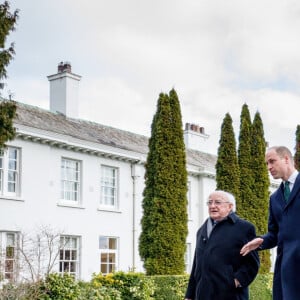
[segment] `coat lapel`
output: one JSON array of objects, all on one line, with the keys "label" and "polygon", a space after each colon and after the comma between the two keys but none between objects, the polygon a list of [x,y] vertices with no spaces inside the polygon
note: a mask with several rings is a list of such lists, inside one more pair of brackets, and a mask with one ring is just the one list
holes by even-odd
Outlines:
[{"label": "coat lapel", "polygon": [[286,205],[287,206],[291,204],[289,203],[292,203],[296,197],[297,193],[298,194],[300,190],[300,173],[298,173],[298,174],[295,181],[293,188],[289,197],[289,199]]}]

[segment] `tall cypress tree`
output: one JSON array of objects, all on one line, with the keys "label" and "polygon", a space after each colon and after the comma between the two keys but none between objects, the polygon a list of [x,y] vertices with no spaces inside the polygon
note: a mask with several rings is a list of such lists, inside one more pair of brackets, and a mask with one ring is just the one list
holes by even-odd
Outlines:
[{"label": "tall cypress tree", "polygon": [[232,193],[237,200],[239,197],[239,193],[240,183],[239,176],[240,176],[237,156],[236,143],[235,136],[232,124],[232,119],[229,113],[227,113],[224,118],[222,123],[218,151],[218,156],[216,164],[216,186],[218,190],[224,190]]},{"label": "tall cypress tree", "polygon": [[141,222],[142,231],[139,240],[139,252],[141,257],[144,262],[144,266],[147,272],[151,274],[147,269],[149,264],[149,260],[154,257],[158,250],[154,248],[158,248],[155,243],[157,239],[155,229],[156,231],[156,223],[159,221],[154,219],[157,214],[158,206],[155,199],[156,181],[157,170],[159,161],[158,156],[157,149],[158,145],[157,141],[160,128],[158,128],[158,122],[162,117],[164,112],[163,109],[165,105],[164,102],[166,102],[166,94],[161,93],[158,100],[157,105],[157,109],[152,121],[151,128],[151,134],[148,146],[149,150],[145,167],[145,187],[143,193],[143,203],[142,201],[143,214]]},{"label": "tall cypress tree", "polygon": [[13,121],[16,115],[16,103],[13,101],[1,101],[0,104],[0,150],[4,149],[6,146],[6,142],[10,140],[13,140],[15,136],[15,128],[13,125]]},{"label": "tall cypress tree", "polygon": [[253,215],[254,211],[252,205],[253,197],[253,193],[252,189],[253,185],[253,174],[251,169],[252,167],[251,159],[252,161],[251,152],[251,126],[252,126],[251,122],[250,113],[247,104],[244,104],[242,108],[240,119],[239,145],[238,150],[238,161],[240,173],[240,198],[237,202],[237,210],[240,216],[247,219],[249,215]]},{"label": "tall cypress tree", "polygon": [[149,150],[146,163],[145,184],[143,203],[142,231],[140,237],[139,250],[141,258],[144,260],[144,266],[148,275],[159,274],[182,274],[184,271],[184,261],[185,245],[187,233],[187,200],[186,196],[187,190],[187,178],[186,163],[181,116],[179,101],[175,90],[171,90],[169,95],[161,93],[159,96],[156,113],[151,126],[151,136],[149,140]]},{"label": "tall cypress tree", "polygon": [[[248,107],[245,103],[242,108],[240,119],[240,129],[238,155],[236,166],[234,157],[236,157],[234,135],[232,125],[232,120],[229,114],[226,114],[221,129],[221,134],[218,151],[218,157],[216,165],[216,173],[217,189],[227,190],[235,195],[237,200],[237,209],[240,216],[250,221],[256,226],[257,234],[265,233],[267,229],[267,222],[269,195],[269,186],[270,182],[265,162],[265,151],[266,145],[262,121],[259,113],[256,113],[252,125]],[[260,273],[268,273],[270,269],[270,251],[260,251],[261,264]],[[237,185],[238,191],[234,192]]]},{"label": "tall cypress tree", "polygon": [[4,1],[4,3],[0,5],[0,80],[7,77],[6,67],[7,67],[13,57],[14,53],[15,55],[14,48],[14,44],[12,44],[8,47],[6,47],[6,39],[10,32],[15,30],[15,25],[17,21],[19,11],[17,10],[13,12],[10,12],[10,6],[8,1]]},{"label": "tall cypress tree", "polygon": [[[256,227],[257,235],[263,235],[267,230],[268,209],[269,197],[269,191],[270,181],[265,161],[266,142],[264,137],[264,133],[263,124],[259,112],[256,112],[253,122],[252,127],[251,149],[252,165],[251,169],[253,174],[253,185],[252,189],[253,193],[253,198],[251,204],[254,214],[252,215],[248,215],[248,220],[252,222]],[[259,253],[261,261],[260,273],[269,273],[271,264],[269,251],[260,251]]]},{"label": "tall cypress tree", "polygon": [[296,142],[295,149],[294,160],[295,168],[298,170],[300,170],[300,125],[297,125],[296,134]]},{"label": "tall cypress tree", "polygon": [[[7,73],[6,68],[15,54],[14,49],[14,44],[9,45],[11,46],[6,47],[6,41],[8,36],[11,32],[15,30],[15,26],[18,18],[18,9],[13,12],[10,11],[10,6],[8,1],[4,1],[4,3],[0,4],[0,80],[7,77]],[[12,101],[1,101],[0,106],[0,149],[5,148],[5,144],[8,140],[12,140],[15,136],[15,129],[13,126],[13,120],[16,115],[16,103]],[[0,89],[4,86],[0,81]]]},{"label": "tall cypress tree", "polygon": [[170,146],[173,152],[170,158],[172,162],[172,168],[169,172],[172,180],[168,188],[168,194],[170,194],[169,204],[167,201],[165,207],[166,211],[165,226],[168,230],[167,240],[172,246],[165,249],[165,255],[170,257],[164,274],[182,274],[185,270],[185,264],[186,240],[188,232],[187,197],[187,180],[186,157],[185,147],[183,135],[183,129],[182,118],[179,100],[176,92],[173,88],[169,93],[170,104],[171,108],[171,131],[172,141]]}]

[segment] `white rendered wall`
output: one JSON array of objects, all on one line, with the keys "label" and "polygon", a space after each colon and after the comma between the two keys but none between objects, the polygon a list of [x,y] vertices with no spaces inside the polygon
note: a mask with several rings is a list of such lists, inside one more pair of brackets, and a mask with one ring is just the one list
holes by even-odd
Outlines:
[{"label": "white rendered wall", "polygon": [[[82,244],[81,255],[81,279],[89,280],[93,272],[99,273],[100,269],[99,235],[119,238],[119,269],[126,271],[132,269],[133,245],[133,217],[132,213],[133,203],[133,188],[130,163],[74,152],[28,141],[16,140],[11,144],[21,148],[22,164],[21,176],[22,180],[22,195],[21,200],[11,200],[0,198],[0,229],[10,231],[22,231],[34,233],[38,227],[47,225],[55,230],[62,231],[64,235],[71,235],[80,236]],[[60,195],[60,183],[61,161],[62,157],[73,159],[81,161],[82,179],[82,206],[78,208],[59,205]],[[101,164],[118,168],[119,172],[119,199],[120,205],[118,211],[105,211],[99,209],[100,189],[100,168]],[[137,216],[141,217],[141,196],[143,181],[143,173],[140,174],[136,198],[136,204]],[[142,272],[138,251],[136,245],[135,253],[138,269]],[[140,227],[140,219],[135,222]],[[139,234],[140,229],[136,232]]]},{"label": "white rendered wall", "polygon": [[[8,144],[21,148],[21,198],[9,199],[0,196],[0,231],[19,231],[35,233],[40,226],[48,226],[67,235],[81,236],[81,243],[80,278],[84,280],[90,280],[92,273],[98,273],[100,269],[99,235],[119,238],[118,270],[127,271],[133,269],[137,271],[143,271],[143,263],[140,259],[138,251],[138,241],[141,231],[142,204],[144,185],[144,165],[136,165],[133,173],[131,163],[67,150],[39,143],[17,139]],[[190,187],[190,202],[187,243],[191,243],[191,257],[194,253],[196,238],[196,232],[208,216],[206,202],[209,194],[215,190],[216,185],[214,177],[203,172],[189,177]],[[60,191],[61,161],[62,157],[73,159],[81,161],[82,186],[82,205],[78,207],[69,207],[60,205]],[[115,211],[99,210],[100,188],[100,168],[101,164],[118,168],[119,172],[119,209]]]}]

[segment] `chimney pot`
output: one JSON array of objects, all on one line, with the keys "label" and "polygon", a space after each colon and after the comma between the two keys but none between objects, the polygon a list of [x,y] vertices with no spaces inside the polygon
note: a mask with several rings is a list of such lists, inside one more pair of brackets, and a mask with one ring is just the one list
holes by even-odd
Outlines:
[{"label": "chimney pot", "polygon": [[68,72],[71,73],[71,63],[69,62],[60,62],[58,65],[58,73]]},{"label": "chimney pot", "polygon": [[199,151],[205,151],[205,142],[209,137],[209,135],[205,134],[205,131],[204,127],[194,123],[185,123],[184,139],[185,145],[187,148],[192,149]]},{"label": "chimney pot", "polygon": [[58,73],[62,73],[63,71],[63,62],[60,62],[58,65]]}]

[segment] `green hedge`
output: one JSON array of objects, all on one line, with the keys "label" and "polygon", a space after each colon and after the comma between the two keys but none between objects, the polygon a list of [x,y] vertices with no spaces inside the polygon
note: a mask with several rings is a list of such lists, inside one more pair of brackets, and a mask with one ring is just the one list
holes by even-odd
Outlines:
[{"label": "green hedge", "polygon": [[[152,299],[163,300],[183,300],[186,290],[189,277],[187,274],[182,276],[152,276],[155,283],[155,291]],[[272,274],[259,274],[256,278],[252,283],[249,288],[250,300],[272,300]]]},{"label": "green hedge", "polygon": [[[51,274],[41,281],[34,284],[22,284],[14,285],[10,284],[4,285],[0,291],[0,300],[88,300],[180,300],[184,299],[188,281],[190,275],[172,276],[147,276],[142,273],[126,272],[118,272],[104,276],[101,274],[94,274],[90,282],[76,281],[71,275],[60,275],[55,273]],[[272,300],[272,274],[259,274],[250,286],[250,300]]]},{"label": "green hedge", "polygon": [[270,272],[270,274],[258,274],[256,278],[252,283],[250,286],[250,300],[258,300],[256,299],[263,300],[271,300],[272,298],[272,282],[273,276]]},{"label": "green hedge", "polygon": [[180,300],[184,299],[185,294],[189,277],[188,275],[184,275],[182,276],[152,276],[153,279],[155,284],[155,293],[154,291],[153,299],[165,300]]},{"label": "green hedge", "polygon": [[121,293],[122,300],[144,300],[153,299],[151,296],[153,295],[155,288],[154,283],[151,277],[147,276],[143,273],[127,272],[129,273],[121,272],[117,272],[110,274],[106,275],[98,274],[94,274],[92,280],[92,285],[95,287],[103,286],[108,287],[113,287]]}]

